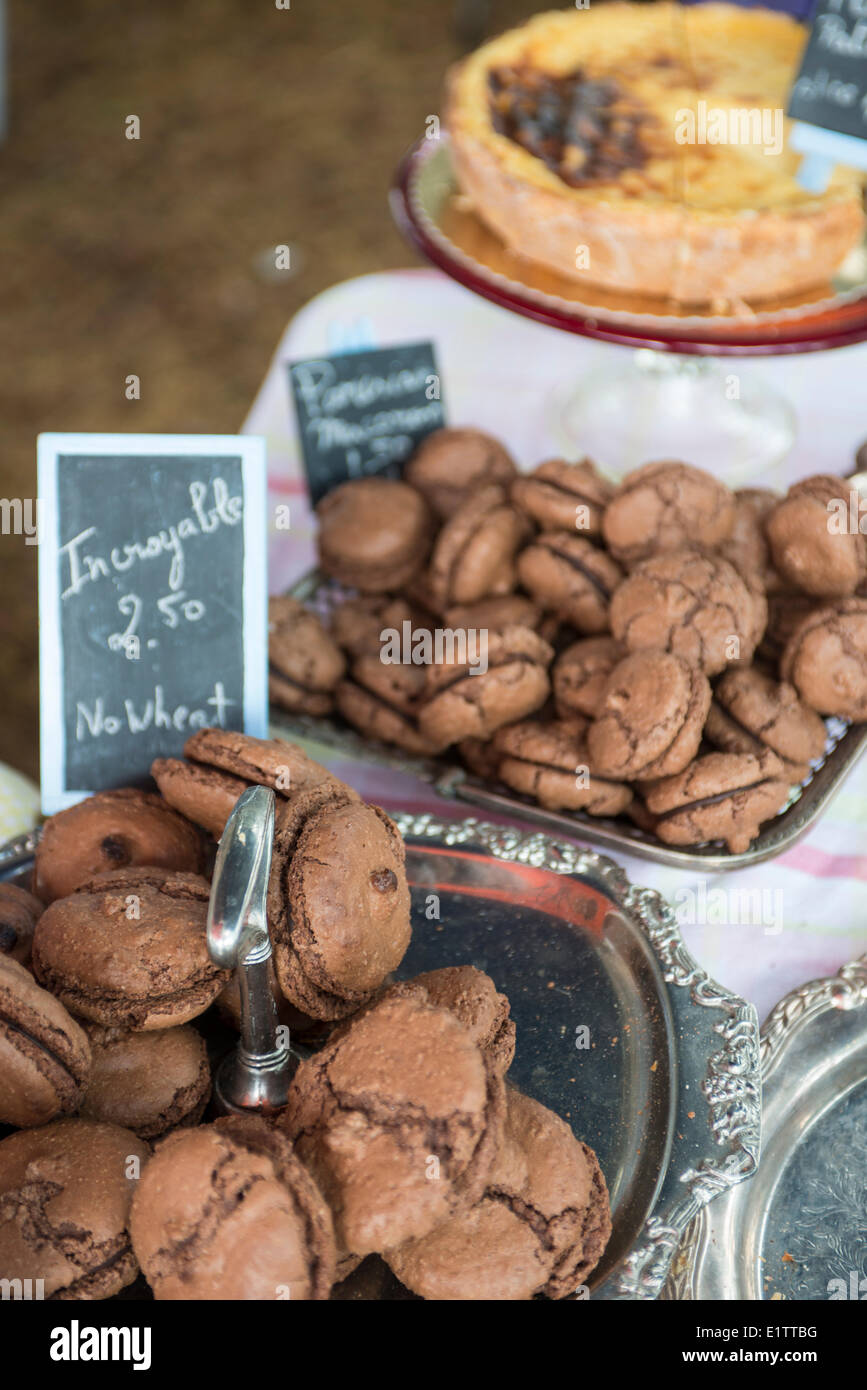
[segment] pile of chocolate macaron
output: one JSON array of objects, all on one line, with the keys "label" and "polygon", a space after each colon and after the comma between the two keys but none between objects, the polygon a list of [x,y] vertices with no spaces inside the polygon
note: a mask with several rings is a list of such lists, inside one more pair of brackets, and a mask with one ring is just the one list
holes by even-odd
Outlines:
[{"label": "pile of chocolate macaron", "polygon": [[[343,483],[318,506],[320,568],[332,583],[332,611],[315,613],[289,596],[271,600],[271,699],[292,712],[320,716],[335,712],[364,735],[423,757],[454,749],[474,775],[529,797],[548,810],[630,818],[644,833],[674,846],[722,840],[732,852],[743,852],[827,750],[826,716],[857,722],[867,719],[867,539],[858,523],[857,499],[845,477],[806,477],[782,496],[761,487],[733,492],[714,477],[684,462],[655,462],[632,472],[616,487],[590,462],[549,461],[522,475],[500,442],[474,429],[443,429],[426,438],[398,480],[375,476]],[[384,655],[392,633],[410,633],[421,657]]]},{"label": "pile of chocolate macaron", "polygon": [[[15,1127],[0,1143],[0,1278],[32,1282],[33,1296],[65,1300],[111,1298],[143,1276],[156,1299],[324,1299],[371,1254],[415,1295],[433,1299],[563,1298],[583,1286],[603,1253],[611,1228],[607,1188],[595,1156],[562,1119],[505,1082],[516,1044],[508,1001],[484,972],[464,964],[396,983],[393,978],[411,942],[411,907],[403,841],[393,821],[293,745],[207,728],[187,741],[184,759],[157,759],[153,772],[160,794],[128,789],[98,793],[44,823],[30,885],[0,884],[0,1125]],[[206,936],[209,878],[219,837],[240,793],[256,783],[275,789],[277,812],[268,905],[278,1015],[309,1048],[291,1084],[288,1106],[277,1115],[212,1118],[208,1016],[238,1026],[238,983],[209,959]]]}]

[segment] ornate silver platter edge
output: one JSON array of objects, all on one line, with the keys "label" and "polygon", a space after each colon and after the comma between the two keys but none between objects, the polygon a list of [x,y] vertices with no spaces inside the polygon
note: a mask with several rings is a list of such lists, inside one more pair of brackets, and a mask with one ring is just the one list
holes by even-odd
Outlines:
[{"label": "ornate silver platter edge", "polygon": [[[765,1100],[763,1148],[785,1141],[785,1121],[809,1085],[821,1104],[810,1113],[809,1096],[798,1133],[808,1131],[814,1119],[841,1097],[840,1082],[854,1087],[867,1079],[867,953],[844,965],[835,975],[807,982],[777,1002],[760,1030],[760,1057]],[[703,1209],[688,1225],[673,1260],[661,1297],[667,1300],[754,1299],[762,1295],[751,1273],[752,1260],[743,1257],[748,1249],[760,1260],[761,1225],[766,1218],[769,1203],[762,1204],[762,1192],[752,1185],[749,1192],[726,1194],[712,1212]],[[781,1170],[784,1152],[775,1153],[773,1171]],[[852,1081],[852,1059],[856,1062],[856,1080]]]}]

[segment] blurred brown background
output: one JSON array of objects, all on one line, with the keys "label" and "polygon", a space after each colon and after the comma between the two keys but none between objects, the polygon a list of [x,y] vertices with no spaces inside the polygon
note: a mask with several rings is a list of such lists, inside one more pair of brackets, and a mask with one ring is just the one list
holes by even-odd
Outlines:
[{"label": "blurred brown background", "polygon": [[[35,496],[35,436],[42,430],[232,432],[240,426],[285,323],[305,301],[337,280],[414,260],[390,222],[385,195],[397,158],[439,106],[444,69],[489,31],[506,27],[544,5],[503,0],[295,0],[283,11],[270,0],[19,0],[9,4],[9,131],[0,151],[0,304],[2,423],[0,497]],[[36,776],[38,765],[36,551],[19,536],[0,536],[0,670],[4,691],[0,732],[0,759]],[[269,247],[290,243],[295,271],[278,279],[267,273]],[[141,377],[141,400],[126,401],[123,380],[131,372]],[[125,139],[125,117],[140,117],[141,140]]]}]

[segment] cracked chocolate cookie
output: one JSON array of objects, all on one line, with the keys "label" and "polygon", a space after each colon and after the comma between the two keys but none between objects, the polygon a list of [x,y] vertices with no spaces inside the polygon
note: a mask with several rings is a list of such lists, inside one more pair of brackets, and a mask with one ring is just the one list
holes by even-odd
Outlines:
[{"label": "cracked chocolate cookie", "polygon": [[553,655],[552,648],[531,630],[524,628],[508,628],[489,635],[487,645],[487,670],[474,672],[467,663],[439,663],[428,668],[425,699],[419,710],[419,727],[423,736],[434,746],[441,748],[468,739],[488,738],[499,727],[525,717],[543,704],[549,693],[548,667]]},{"label": "cracked chocolate cookie", "polygon": [[448,1011],[415,998],[387,998],[369,1009],[312,1057],[301,1063],[290,1088],[288,1104],[279,1121],[303,1162],[309,1167],[333,1212],[339,1255],[380,1252],[427,1233],[442,1221],[480,1198],[502,1137],[505,1106],[504,1083],[492,1060],[477,1046],[466,1027]]},{"label": "cracked chocolate cookie", "polygon": [[546,1107],[508,1087],[506,1121],[503,1142],[483,1196],[475,1206],[443,1223],[428,1235],[387,1252],[386,1258],[395,1275],[412,1291],[429,1300],[525,1300],[541,1293],[552,1299],[564,1298],[586,1282],[602,1255],[612,1230],[606,1183],[593,1150],[576,1139],[567,1124]]},{"label": "cracked chocolate cookie", "polygon": [[491,484],[473,491],[443,526],[433,549],[428,575],[430,589],[435,603],[444,608],[451,605],[471,603],[486,597],[509,594],[516,586],[515,557],[529,530],[526,520],[508,500],[506,489],[496,484]]},{"label": "cracked chocolate cookie", "polygon": [[601,536],[603,512],[615,493],[614,486],[602,476],[589,458],[573,463],[558,459],[543,462],[529,474],[518,478],[511,484],[512,501],[533,520],[542,531],[577,531],[585,536],[595,538]]},{"label": "cracked chocolate cookie", "polygon": [[61,1114],[73,1113],[81,1102],[91,1069],[91,1053],[87,1037],[60,1001],[38,985],[29,971],[9,956],[0,955],[0,1122],[23,1127],[41,1125]]},{"label": "cracked chocolate cookie", "polygon": [[51,904],[38,922],[33,947],[34,975],[76,1015],[102,1024],[146,1031],[180,1025],[199,1015],[213,1002],[229,978],[229,972],[215,967],[208,953],[206,935],[209,884],[197,875],[141,867],[100,875],[81,885],[74,893]]},{"label": "cracked chocolate cookie", "polygon": [[324,572],[344,584],[365,593],[378,593],[399,590],[423,569],[433,538],[433,519],[421,494],[406,483],[379,476],[370,476],[345,482],[326,494],[315,509],[319,523],[318,546],[320,565]]},{"label": "cracked chocolate cookie", "polygon": [[580,632],[594,633],[607,631],[609,624],[609,607],[612,594],[623,578],[623,571],[611,556],[584,538],[567,531],[544,532],[521,552],[518,561],[518,571],[522,584],[545,610],[553,611]]},{"label": "cracked chocolate cookie", "polygon": [[139,1268],[128,1235],[129,1210],[137,1178],[133,1162],[145,1172],[150,1153],[149,1146],[130,1131],[115,1126],[70,1117],[35,1130],[17,1132],[0,1142],[0,1269],[4,1278],[41,1281],[46,1300],[98,1300],[110,1298],[135,1280]]},{"label": "cracked chocolate cookie", "polygon": [[867,597],[854,597],[825,608],[819,608],[805,618],[791,636],[782,657],[780,671],[782,677],[793,684],[804,703],[821,714],[837,716],[858,722],[867,720]]},{"label": "cracked chocolate cookie", "polygon": [[782,765],[774,753],[768,750],[758,755],[748,754],[714,753],[700,756],[682,772],[662,779],[644,789],[647,808],[654,817],[654,833],[667,844],[688,845],[723,840],[732,854],[744,852],[756,836],[762,823],[777,814],[786,802],[790,784]]},{"label": "cracked chocolate cookie", "polygon": [[333,706],[333,690],[345,670],[345,660],[342,653],[316,614],[289,595],[269,599],[269,692],[272,701],[285,709],[321,717],[329,714]]},{"label": "cracked chocolate cookie", "polygon": [[423,495],[434,514],[443,521],[451,517],[475,489],[493,483],[508,486],[517,473],[516,465],[502,444],[491,436],[474,428],[443,428],[432,433],[425,438],[404,468],[404,479]]},{"label": "cracked chocolate cookie", "polygon": [[28,968],[30,964],[32,941],[36,923],[43,910],[44,904],[26,889],[11,883],[0,883],[0,955],[9,956]]},{"label": "cracked chocolate cookie", "polygon": [[403,958],[411,937],[409,888],[406,880],[404,843],[395,825],[380,808],[315,790],[282,813],[277,824],[268,897],[268,915],[273,944],[275,969],[280,988],[289,1001],[311,1018],[339,1020],[368,1002]]},{"label": "cracked chocolate cookie", "polygon": [[867,537],[851,529],[849,520],[851,487],[848,481],[831,475],[817,475],[802,480],[791,488],[786,497],[777,504],[765,519],[765,530],[775,568],[787,583],[808,594],[822,598],[851,596],[867,575]]},{"label": "cracked chocolate cookie", "polygon": [[119,1125],[148,1140],[152,1140],[179,1126],[193,1126],[200,1121],[211,1093],[211,1077],[205,1041],[195,1029],[187,1025],[145,1033],[133,1033],[96,1024],[86,1024],[85,1028],[91,1046],[92,1064],[86,1091],[79,1112],[82,1117]]},{"label": "cracked chocolate cookie", "polygon": [[588,746],[583,722],[527,720],[501,729],[494,737],[492,745],[499,755],[498,778],[508,786],[533,798],[548,810],[581,810],[596,816],[618,815],[632,799],[631,789],[620,781],[609,778],[596,765]]},{"label": "cracked chocolate cookie", "polygon": [[129,1221],[133,1247],[156,1300],[327,1300],[335,1273],[335,1248],[331,1215],[315,1183],[282,1134],[259,1116],[230,1116],[191,1130],[177,1131],[161,1142],[138,1184]]},{"label": "cracked chocolate cookie", "polygon": [[99,792],[49,818],[44,824],[35,856],[34,891],[45,903],[67,896],[86,880],[101,872],[142,865],[193,873],[202,870],[203,847],[199,831],[158,796],[131,788]]},{"label": "cracked chocolate cookie", "polygon": [[735,499],[729,490],[713,476],[686,463],[664,461],[647,464],[630,472],[621,484],[605,512],[602,529],[605,541],[613,556],[628,569],[654,555],[693,546],[713,549],[731,536],[734,527],[736,512]]},{"label": "cracked chocolate cookie", "polygon": [[724,559],[689,548],[657,555],[638,564],[613,595],[610,613],[612,633],[631,651],[655,649],[672,652],[710,676],[721,672],[731,661],[750,662],[767,620],[767,604],[763,591],[750,587]]},{"label": "cracked chocolate cookie", "polygon": [[555,660],[551,675],[554,700],[558,715],[565,720],[578,715],[591,718],[596,714],[606,681],[612,669],[627,654],[624,645],[615,638],[607,635],[582,639],[567,646]]},{"label": "cracked chocolate cookie", "polygon": [[767,747],[778,756],[791,783],[801,782],[807,775],[810,763],[824,755],[827,736],[823,720],[799,700],[796,690],[786,682],[779,682],[755,667],[728,669],[715,685],[713,699],[705,727],[705,736],[710,743],[726,752],[759,753]]},{"label": "cracked chocolate cookie", "polygon": [[514,1058],[516,1034],[515,1023],[510,1017],[509,999],[497,990],[493,980],[484,972],[469,965],[442,968],[424,973],[389,988],[386,997],[417,997],[434,1006],[446,1009],[466,1027],[474,1041],[489,1058],[498,1072],[504,1076]]},{"label": "cracked chocolate cookie", "polygon": [[705,675],[676,655],[660,651],[640,651],[629,654],[613,668],[604,687],[596,718],[587,731],[587,744],[592,764],[600,775],[622,779],[655,778],[682,771],[697,754],[711,699],[710,685]]}]

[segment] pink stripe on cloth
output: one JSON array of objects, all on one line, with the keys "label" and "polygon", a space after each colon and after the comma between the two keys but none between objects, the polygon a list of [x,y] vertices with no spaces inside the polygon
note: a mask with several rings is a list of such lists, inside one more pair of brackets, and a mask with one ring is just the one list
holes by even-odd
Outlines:
[{"label": "pink stripe on cloth", "polygon": [[839,855],[828,853],[808,844],[800,844],[795,846],[780,857],[779,863],[817,878],[846,878],[867,881],[867,854],[857,855]]}]

